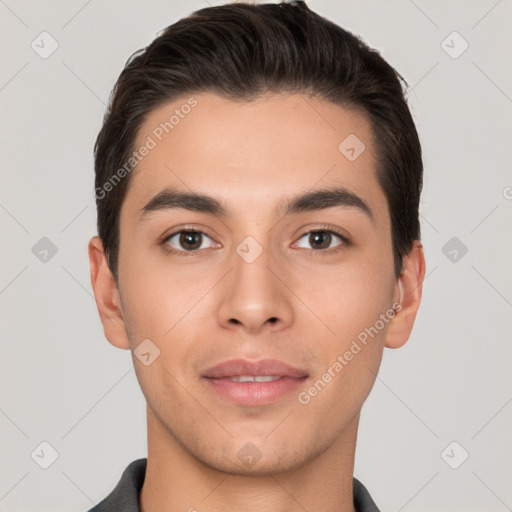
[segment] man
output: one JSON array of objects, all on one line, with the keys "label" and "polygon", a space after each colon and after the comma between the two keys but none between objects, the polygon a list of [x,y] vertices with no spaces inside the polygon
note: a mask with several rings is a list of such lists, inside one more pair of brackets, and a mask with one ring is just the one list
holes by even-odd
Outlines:
[{"label": "man", "polygon": [[145,49],[132,56],[118,79],[95,149],[98,234],[89,244],[92,285],[106,338],[116,347],[131,350],[137,377],[147,401],[148,457],[129,464],[115,490],[92,511],[279,511],[366,512],[378,510],[367,489],[352,475],[360,410],[375,381],[384,347],[399,348],[409,339],[421,298],[425,267],[418,216],[423,169],[419,139],[396,71],[358,38],[311,11],[303,2],[255,5],[238,3],[202,9],[168,27]]}]

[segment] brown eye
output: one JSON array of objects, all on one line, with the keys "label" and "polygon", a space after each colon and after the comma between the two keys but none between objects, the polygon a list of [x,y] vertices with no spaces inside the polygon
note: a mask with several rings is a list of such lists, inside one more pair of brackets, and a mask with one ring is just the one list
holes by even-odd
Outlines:
[{"label": "brown eye", "polygon": [[327,232],[312,232],[309,236],[309,241],[314,249],[324,249],[329,248],[332,239],[332,235]]},{"label": "brown eye", "polygon": [[[303,248],[309,249],[315,251],[321,251],[342,245],[347,245],[348,243],[346,239],[340,234],[330,230],[314,230],[316,231],[311,231],[303,235],[300,240],[305,239],[311,248],[305,247]],[[339,241],[337,244],[331,245],[336,241],[336,237]],[[304,247],[299,244],[299,246]]]},{"label": "brown eye", "polygon": [[187,249],[193,250],[197,250],[201,245],[201,234],[193,232],[181,232],[179,239],[179,243],[183,247]]},{"label": "brown eye", "polygon": [[205,248],[203,238],[212,239],[206,235],[207,234],[197,231],[188,231],[182,230],[168,237],[164,242],[167,245],[171,246],[174,250],[181,251],[190,252]]}]

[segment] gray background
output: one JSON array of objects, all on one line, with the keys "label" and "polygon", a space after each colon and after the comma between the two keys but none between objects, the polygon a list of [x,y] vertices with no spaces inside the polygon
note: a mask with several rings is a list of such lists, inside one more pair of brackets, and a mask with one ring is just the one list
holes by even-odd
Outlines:
[{"label": "gray background", "polygon": [[[511,147],[512,71],[510,64],[512,6],[510,0],[454,1],[344,1],[310,0],[311,8],[364,37],[404,76],[411,86],[410,103],[424,149],[425,182],[421,211],[427,270],[423,299],[411,339],[401,350],[386,350],[379,377],[363,409],[354,474],[364,482],[382,511],[512,511],[512,375],[511,368],[512,270],[512,198]],[[219,3],[204,0],[124,2],[117,0],[30,1],[0,0],[1,68],[0,82],[1,152],[0,220],[2,232],[0,276],[1,335],[0,456],[0,511],[85,511],[109,493],[130,461],[146,455],[145,402],[136,380],[129,352],[116,349],[105,340],[90,286],[87,241],[96,233],[92,150],[111,88],[130,53],[148,44],[163,28],[196,9]],[[59,44],[52,56],[40,57],[52,44],[45,31]],[[47,470],[39,467],[52,461],[46,441],[59,455]],[[58,252],[41,253],[48,244],[49,238]]]}]

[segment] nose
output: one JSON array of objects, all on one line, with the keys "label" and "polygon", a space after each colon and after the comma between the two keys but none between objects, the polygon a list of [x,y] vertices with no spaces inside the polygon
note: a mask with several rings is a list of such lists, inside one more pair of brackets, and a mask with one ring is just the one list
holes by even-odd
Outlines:
[{"label": "nose", "polygon": [[[286,275],[280,270],[281,266],[277,260],[271,257],[270,251],[253,242],[241,247],[233,255],[233,267],[223,284],[222,296],[218,311],[219,322],[224,328],[243,331],[247,334],[253,335],[267,331],[284,329],[293,321],[293,312],[291,300],[293,295],[285,283]],[[260,246],[264,250],[253,260],[250,256],[251,251],[259,254]]]}]

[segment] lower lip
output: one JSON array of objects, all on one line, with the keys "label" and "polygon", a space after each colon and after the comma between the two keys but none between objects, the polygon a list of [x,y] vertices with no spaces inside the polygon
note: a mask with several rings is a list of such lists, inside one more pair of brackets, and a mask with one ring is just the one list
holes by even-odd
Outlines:
[{"label": "lower lip", "polygon": [[237,382],[227,378],[203,378],[206,382],[214,391],[238,405],[253,406],[267,405],[277,401],[301,387],[306,379],[306,377],[300,378],[295,378],[283,377],[277,380],[265,382]]}]

